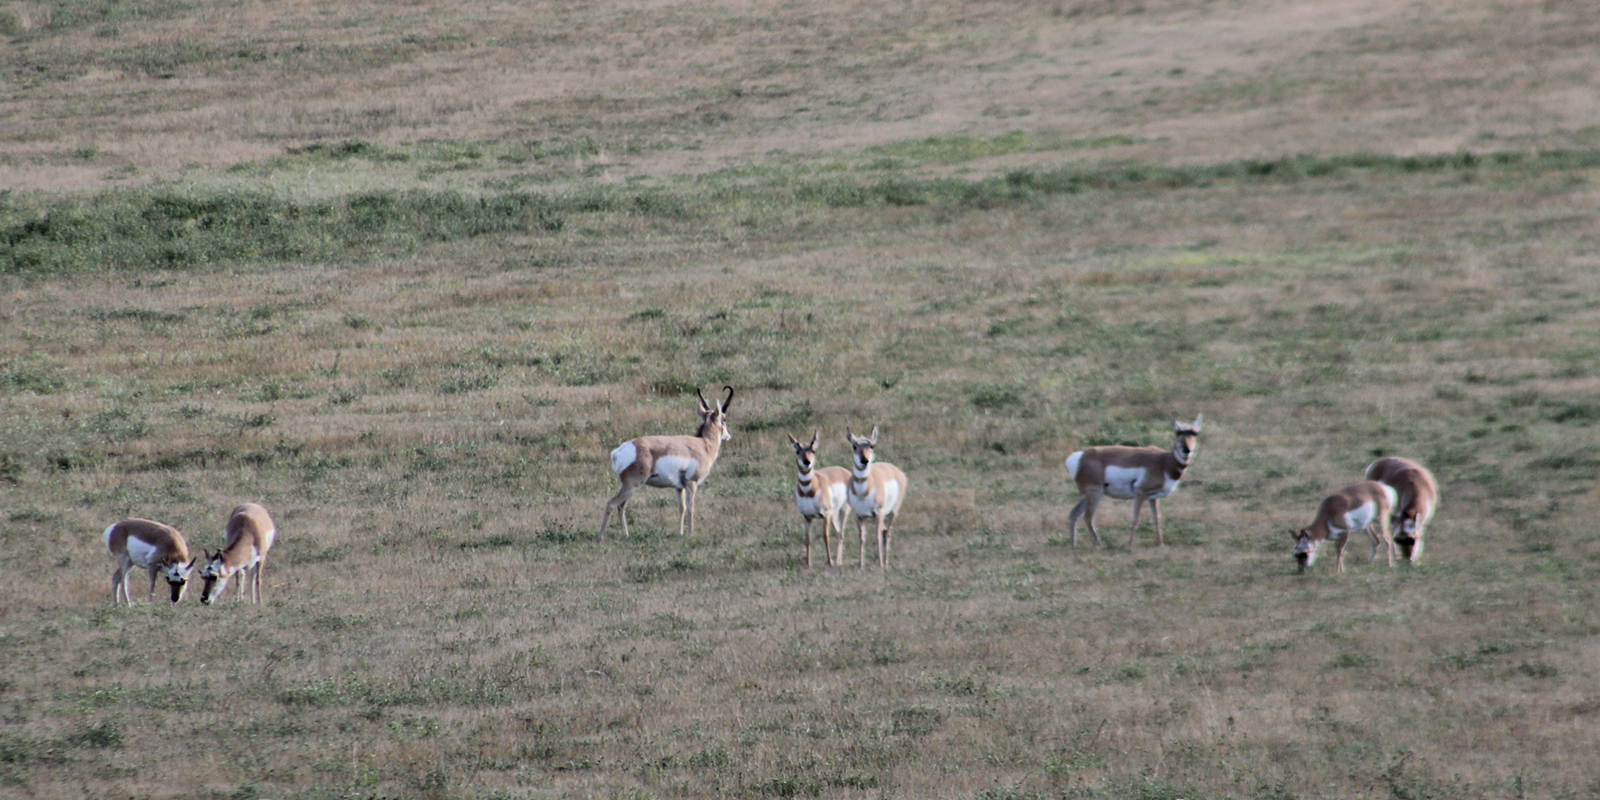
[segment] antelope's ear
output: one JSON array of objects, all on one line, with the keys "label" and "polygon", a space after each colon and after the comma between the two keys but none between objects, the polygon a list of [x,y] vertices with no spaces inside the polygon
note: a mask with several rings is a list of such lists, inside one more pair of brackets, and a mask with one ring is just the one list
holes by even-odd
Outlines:
[{"label": "antelope's ear", "polygon": [[1198,413],[1192,425],[1192,429],[1197,432],[1201,431],[1203,424],[1203,413]]},{"label": "antelope's ear", "polygon": [[1297,531],[1291,529],[1285,531],[1286,535],[1292,540],[1290,541],[1298,542],[1299,537]]},{"label": "antelope's ear", "polygon": [[815,449],[818,443],[820,434],[820,430],[816,430],[811,441],[809,446],[811,449]]},{"label": "antelope's ear", "polygon": [[871,434],[868,438],[868,442],[874,446],[879,436],[879,427],[875,425]]},{"label": "antelope's ear", "polygon": [[791,434],[786,434],[793,446],[797,449],[799,449],[800,445],[799,441]]},{"label": "antelope's ear", "polygon": [[845,430],[845,434],[847,442],[853,445],[855,441],[855,437],[853,435],[848,425]]}]

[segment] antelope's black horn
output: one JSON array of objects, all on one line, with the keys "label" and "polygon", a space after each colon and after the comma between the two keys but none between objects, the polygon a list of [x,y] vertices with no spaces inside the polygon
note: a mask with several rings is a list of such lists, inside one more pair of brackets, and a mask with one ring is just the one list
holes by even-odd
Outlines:
[{"label": "antelope's black horn", "polygon": [[725,385],[724,387],[727,393],[727,397],[722,403],[722,409],[725,413],[731,404],[731,401],[734,395],[734,388],[730,385]]}]

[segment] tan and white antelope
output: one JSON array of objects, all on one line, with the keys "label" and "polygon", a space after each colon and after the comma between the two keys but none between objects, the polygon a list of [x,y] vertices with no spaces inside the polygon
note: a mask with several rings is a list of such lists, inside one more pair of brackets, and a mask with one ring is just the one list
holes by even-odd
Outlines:
[{"label": "tan and white antelope", "polygon": [[[1301,572],[1314,563],[1319,546],[1325,541],[1335,541],[1338,572],[1344,573],[1343,551],[1351,534],[1360,531],[1366,532],[1372,547],[1369,562],[1375,561],[1380,541],[1387,545],[1388,565],[1394,567],[1394,546],[1389,527],[1390,510],[1396,505],[1397,495],[1393,488],[1385,484],[1368,480],[1348,487],[1328,497],[1321,503],[1315,519],[1309,527],[1287,533],[1295,543],[1293,555]],[[1377,535],[1372,531],[1375,525],[1380,530]]]},{"label": "tan and white antelope", "polygon": [[116,567],[112,577],[113,591],[113,606],[123,603],[132,604],[128,584],[133,566],[143,567],[148,571],[150,582],[147,598],[153,600],[153,593],[158,576],[164,576],[169,584],[173,604],[180,601],[197,558],[191,559],[184,537],[173,527],[147,519],[131,518],[113,524],[104,531],[103,538]]},{"label": "tan and white antelope", "polygon": [[[805,445],[790,434],[789,438],[796,455],[798,475],[795,495],[798,510],[806,524],[806,567],[812,567],[813,523],[820,517],[823,522],[824,555],[830,567],[842,562],[843,542],[843,526],[845,519],[846,497],[851,472],[842,467],[816,468],[818,437],[821,432],[815,432],[811,441]],[[837,554],[832,548],[830,530],[838,533]]]},{"label": "tan and white antelope", "polygon": [[277,533],[274,522],[265,508],[257,503],[247,503],[237,507],[230,515],[225,530],[225,543],[222,550],[214,554],[206,551],[207,564],[200,576],[203,582],[201,600],[203,604],[209,605],[221,595],[231,577],[239,575],[239,594],[241,601],[245,596],[246,583],[250,584],[252,605],[261,603],[261,574]]},{"label": "tan and white antelope", "polygon": [[1398,497],[1391,514],[1391,530],[1401,558],[1412,563],[1421,556],[1424,548],[1424,532],[1438,505],[1438,487],[1431,472],[1419,464],[1404,458],[1387,457],[1380,459],[1367,467],[1365,474],[1366,479],[1380,482],[1394,488]]},{"label": "tan and white antelope", "polygon": [[1159,501],[1176,491],[1196,452],[1197,438],[1203,426],[1203,414],[1198,414],[1192,424],[1183,424],[1172,418],[1176,442],[1170,451],[1159,447],[1101,446],[1071,453],[1065,463],[1067,473],[1076,483],[1082,496],[1069,515],[1070,546],[1076,548],[1078,519],[1083,517],[1098,546],[1104,545],[1094,521],[1097,508],[1103,496],[1134,501],[1132,524],[1128,544],[1130,549],[1135,545],[1141,505],[1148,501],[1154,521],[1158,546],[1164,546]]},{"label": "tan and white antelope", "polygon": [[[847,487],[847,503],[856,516],[860,545],[858,568],[863,568],[866,539],[865,526],[867,518],[873,519],[877,533],[878,561],[881,570],[887,568],[892,541],[892,527],[908,486],[905,474],[893,464],[875,461],[875,446],[880,432],[876,425],[869,437],[856,437],[846,428],[846,437],[853,450],[853,467]],[[842,536],[840,555],[842,560]]]},{"label": "tan and white antelope", "polygon": [[621,483],[620,489],[607,503],[599,536],[603,540],[613,509],[619,515],[624,536],[629,535],[625,506],[639,488],[645,485],[677,489],[680,514],[680,535],[694,532],[694,501],[698,485],[706,479],[719,455],[722,442],[730,438],[726,414],[734,393],[732,386],[724,386],[728,396],[713,405],[696,390],[699,401],[700,427],[694,435],[639,437],[623,443],[611,453],[612,466]]}]

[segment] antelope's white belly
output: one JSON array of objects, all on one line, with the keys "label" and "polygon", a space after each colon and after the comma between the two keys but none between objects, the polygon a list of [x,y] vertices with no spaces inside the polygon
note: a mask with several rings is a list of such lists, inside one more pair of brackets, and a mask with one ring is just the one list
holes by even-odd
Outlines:
[{"label": "antelope's white belly", "polygon": [[1373,502],[1369,501],[1346,513],[1341,519],[1343,524],[1342,529],[1330,524],[1330,538],[1339,538],[1349,532],[1363,530],[1373,522],[1377,512],[1377,505]]},{"label": "antelope's white belly", "polygon": [[1066,468],[1069,478],[1075,480],[1084,451],[1076,451],[1069,455],[1065,463]]},{"label": "antelope's white belly", "polygon": [[683,489],[691,482],[698,471],[698,463],[696,459],[684,456],[664,456],[656,460],[654,471],[646,481],[647,485]]},{"label": "antelope's white belly", "polygon": [[[1136,495],[1139,485],[1145,481],[1147,473],[1144,467],[1123,467],[1107,466],[1105,470],[1103,491],[1106,495],[1119,499],[1133,499]],[[1148,493],[1148,497],[1156,499],[1168,497],[1179,487],[1179,480],[1165,476],[1162,486]]]},{"label": "antelope's white belly", "polygon": [[1117,499],[1132,499],[1135,495],[1138,486],[1145,478],[1146,471],[1143,467],[1130,468],[1109,466],[1105,468],[1103,489],[1105,494]]},{"label": "antelope's white belly", "polygon": [[[886,515],[896,511],[903,494],[902,488],[899,482],[891,479],[881,485],[882,498],[875,498],[869,486],[867,494],[859,495],[852,492],[848,492],[848,502],[851,508],[858,517],[867,517],[881,513]],[[881,504],[877,501],[881,499]]]},{"label": "antelope's white belly", "polygon": [[158,552],[155,546],[131,535],[126,538],[127,553],[132,564],[142,567],[148,567],[153,564]]}]

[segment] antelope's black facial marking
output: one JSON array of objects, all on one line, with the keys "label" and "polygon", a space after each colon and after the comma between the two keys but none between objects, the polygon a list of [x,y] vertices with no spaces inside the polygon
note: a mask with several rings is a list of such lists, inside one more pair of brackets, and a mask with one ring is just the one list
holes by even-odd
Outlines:
[{"label": "antelope's black facial marking", "polygon": [[1300,531],[1295,537],[1295,547],[1293,556],[1298,566],[1297,572],[1303,573],[1307,567],[1314,563],[1316,555],[1317,544],[1307,531]]},{"label": "antelope's black facial marking", "polygon": [[1397,536],[1394,540],[1400,555],[1405,560],[1410,561],[1413,557],[1413,552],[1417,541],[1414,537],[1408,536]]}]

